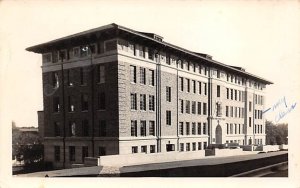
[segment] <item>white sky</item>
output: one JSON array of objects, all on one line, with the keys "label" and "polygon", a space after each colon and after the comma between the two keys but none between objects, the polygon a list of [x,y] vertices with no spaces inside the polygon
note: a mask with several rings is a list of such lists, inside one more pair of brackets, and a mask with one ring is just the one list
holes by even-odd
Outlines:
[{"label": "white sky", "polygon": [[[124,1],[123,3],[115,1],[7,1],[0,1],[0,118],[1,124],[9,127],[14,119],[18,126],[37,126],[37,111],[43,109],[42,102],[42,93],[41,56],[24,50],[27,47],[68,35],[112,23],[116,23],[140,31],[153,32],[163,36],[165,41],[195,51],[212,55],[215,60],[228,64],[244,67],[249,72],[273,81],[275,85],[267,86],[267,106],[271,106],[284,95],[289,105],[299,101],[299,86],[300,76],[299,72],[300,48],[300,1],[153,1]],[[300,109],[296,106],[295,110],[290,112],[281,122],[287,122],[296,126],[296,120]],[[274,114],[269,113],[268,119],[274,120]]]}]

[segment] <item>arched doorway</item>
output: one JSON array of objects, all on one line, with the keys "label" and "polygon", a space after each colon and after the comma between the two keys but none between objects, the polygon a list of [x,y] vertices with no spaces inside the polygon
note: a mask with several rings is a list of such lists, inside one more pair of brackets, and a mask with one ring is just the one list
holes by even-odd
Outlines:
[{"label": "arched doorway", "polygon": [[216,128],[216,134],[215,132],[216,136],[216,144],[222,144],[222,129],[220,125],[219,124]]}]

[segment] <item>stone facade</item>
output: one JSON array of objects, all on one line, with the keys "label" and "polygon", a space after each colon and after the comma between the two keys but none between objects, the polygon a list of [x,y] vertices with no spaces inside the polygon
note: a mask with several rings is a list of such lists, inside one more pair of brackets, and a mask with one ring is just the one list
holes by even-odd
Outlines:
[{"label": "stone facade", "polygon": [[83,163],[85,157],[120,154],[169,152],[178,151],[186,152],[205,149],[209,144],[221,144],[235,142],[244,145],[254,144],[259,145],[265,144],[264,121],[262,116],[264,87],[271,82],[252,75],[237,67],[232,67],[213,61],[209,55],[194,53],[163,42],[160,36],[153,34],[136,32],[123,27],[113,24],[99,28],[89,35],[79,34],[70,38],[66,37],[55,42],[43,44],[26,49],[43,54],[44,128],[45,160],[53,162],[55,168],[67,168],[74,164]]}]

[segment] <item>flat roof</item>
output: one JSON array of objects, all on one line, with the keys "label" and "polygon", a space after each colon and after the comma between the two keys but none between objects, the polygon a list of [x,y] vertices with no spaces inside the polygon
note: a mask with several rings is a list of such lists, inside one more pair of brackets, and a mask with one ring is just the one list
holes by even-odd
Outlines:
[{"label": "flat roof", "polygon": [[182,52],[191,56],[198,59],[205,60],[211,64],[212,65],[221,67],[226,69],[232,72],[238,73],[242,75],[250,77],[253,79],[260,81],[265,84],[273,84],[273,82],[240,69],[238,67],[227,65],[223,63],[214,60],[208,57],[212,57],[210,55],[197,52],[193,52],[175,45],[162,41],[160,41],[151,37],[151,35],[156,36],[162,37],[156,34],[136,31],[132,29],[113,23],[107,25],[88,30],[64,37],[53,40],[40,44],[26,48],[27,51],[29,51],[37,53],[44,53],[51,47],[59,44],[66,43],[71,40],[75,40],[78,38],[90,37],[89,36],[100,34],[98,33],[103,32],[110,30],[119,30],[133,35],[153,42],[166,47]]}]

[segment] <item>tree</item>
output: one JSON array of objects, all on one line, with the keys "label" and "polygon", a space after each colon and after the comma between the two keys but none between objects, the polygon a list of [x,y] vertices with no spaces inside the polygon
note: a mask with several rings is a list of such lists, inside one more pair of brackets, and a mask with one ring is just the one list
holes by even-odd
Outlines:
[{"label": "tree", "polygon": [[268,145],[272,145],[279,144],[277,145],[283,144],[287,144],[288,142],[287,138],[288,136],[288,124],[280,123],[282,124],[274,124],[274,123],[270,121],[266,121],[266,144]]}]

